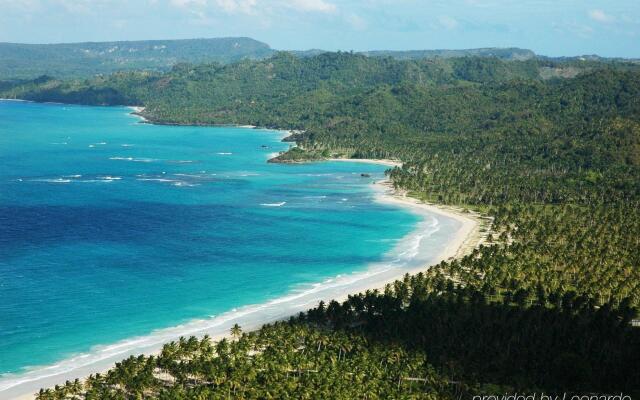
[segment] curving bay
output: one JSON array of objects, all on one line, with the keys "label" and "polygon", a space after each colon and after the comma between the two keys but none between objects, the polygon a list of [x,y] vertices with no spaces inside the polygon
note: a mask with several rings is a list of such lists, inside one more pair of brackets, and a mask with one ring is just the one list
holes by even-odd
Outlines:
[{"label": "curving bay", "polygon": [[313,307],[320,299],[336,298],[383,282],[440,259],[464,223],[443,214],[377,201],[380,193],[371,183],[383,179],[384,165],[332,162],[289,165],[267,164],[266,160],[289,145],[282,143],[283,132],[257,129],[160,126],[143,124],[124,107],[102,108],[0,101],[0,346],[0,395],[29,393],[42,386],[102,369],[132,353],[155,351],[162,343],[184,334],[225,334],[232,322],[251,327]]}]

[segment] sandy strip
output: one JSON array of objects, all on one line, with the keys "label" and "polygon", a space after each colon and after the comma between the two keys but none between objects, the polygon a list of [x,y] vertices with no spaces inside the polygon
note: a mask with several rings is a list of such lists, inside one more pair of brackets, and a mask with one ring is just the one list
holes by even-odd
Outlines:
[{"label": "sandy strip", "polygon": [[129,106],[128,108],[133,111],[129,114],[131,114],[141,119],[141,121],[146,123],[150,121],[142,115],[142,113],[145,109],[145,107],[137,106]]},{"label": "sandy strip", "polygon": [[[215,341],[227,336],[230,328],[237,322],[245,331],[258,330],[263,324],[285,319],[300,312],[316,306],[320,299],[327,301],[334,299],[341,301],[345,300],[349,294],[360,293],[370,289],[382,289],[385,285],[403,277],[407,273],[414,274],[425,270],[441,261],[468,254],[484,240],[480,230],[483,221],[478,214],[465,213],[456,209],[421,203],[393,190],[387,180],[375,183],[376,200],[382,203],[406,208],[413,213],[423,216],[425,220],[432,218],[434,214],[454,219],[459,222],[459,227],[446,246],[437,255],[429,256],[429,264],[414,268],[377,269],[373,266],[368,271],[337,277],[326,281],[319,285],[261,304],[243,307],[215,317],[214,319],[194,321],[180,326],[157,331],[148,336],[134,338],[105,347],[118,349],[102,353],[98,350],[91,353],[97,353],[99,358],[80,366],[70,365],[66,368],[52,370],[49,376],[31,380],[27,380],[4,391],[0,391],[0,399],[34,399],[34,394],[41,386],[50,387],[78,377],[85,377],[92,373],[105,371],[113,367],[114,363],[131,355],[146,354],[157,354],[161,349],[163,344],[182,336],[202,336],[208,333]],[[400,165],[394,160],[348,160],[340,159],[340,161],[378,163],[384,165]]]},{"label": "sandy strip", "polygon": [[403,166],[401,162],[396,160],[384,159],[376,160],[378,159],[359,159],[337,158],[330,158],[323,161],[351,162],[360,163],[377,164],[392,167],[398,167]]},{"label": "sandy strip", "polygon": [[[405,207],[422,213],[426,212],[444,216],[459,221],[462,225],[447,247],[439,254],[439,261],[434,264],[454,258],[461,258],[470,253],[486,241],[490,218],[484,217],[480,214],[468,211],[464,211],[456,207],[426,203],[420,201],[392,188],[390,181],[386,180],[375,183],[376,185],[384,187],[383,192],[379,198],[380,202],[397,205],[401,207]],[[423,269],[428,269],[428,265]],[[485,233],[482,232],[484,227]]]},{"label": "sandy strip", "polygon": [[[174,126],[180,126],[203,127],[229,127],[249,129],[259,130],[278,131],[281,135],[281,140],[295,133],[302,132],[297,130],[279,130],[251,125],[228,124],[214,125],[208,125],[168,124]],[[130,114],[140,118],[141,122],[145,123],[154,124],[156,123],[152,121],[143,116],[143,113],[146,107],[138,106],[126,106],[132,111]],[[280,154],[277,152],[276,156]]]},{"label": "sandy strip", "polygon": [[[379,202],[406,208],[420,215],[432,213],[454,219],[461,223],[461,227],[451,240],[446,248],[438,255],[437,260],[432,265],[454,258],[460,258],[470,253],[486,240],[486,235],[481,232],[482,227],[487,224],[478,213],[466,212],[457,208],[448,206],[424,203],[414,198],[407,196],[405,192],[395,190],[388,179],[375,183]],[[325,161],[332,161],[378,164],[391,167],[401,167],[402,163],[398,160],[384,159],[360,159],[332,158]],[[415,273],[426,270],[429,266],[410,272]],[[397,277],[401,278],[404,274]]]},{"label": "sandy strip", "polygon": [[[345,301],[349,294],[359,293],[375,289],[383,291],[386,285],[402,279],[408,273],[412,275],[427,271],[432,265],[436,265],[443,261],[449,261],[455,258],[460,258],[470,253],[486,240],[486,236],[480,232],[484,224],[480,215],[464,212],[455,208],[424,203],[396,191],[392,187],[390,181],[384,180],[375,183],[378,194],[376,199],[378,202],[405,208],[416,214],[426,218],[434,214],[453,219],[459,222],[460,226],[450,239],[446,247],[442,249],[427,265],[411,269],[404,269],[391,276],[378,280],[373,283],[365,281],[363,285],[353,285],[349,288],[349,292],[337,297],[337,301]],[[388,165],[386,159],[384,165]]]}]

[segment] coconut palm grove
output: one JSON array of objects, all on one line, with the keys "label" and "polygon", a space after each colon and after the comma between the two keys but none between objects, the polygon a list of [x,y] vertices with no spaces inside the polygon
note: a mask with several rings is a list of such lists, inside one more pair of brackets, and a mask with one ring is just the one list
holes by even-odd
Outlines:
[{"label": "coconut palm grove", "polygon": [[636,60],[533,57],[522,59],[499,55],[407,56],[329,52],[310,54],[277,52],[265,58],[218,63],[179,63],[168,70],[136,69],[93,76],[58,78],[54,76],[8,79],[0,83],[0,97],[91,105],[144,106],[142,114],[150,123],[186,125],[253,125],[295,131],[285,140],[296,146],[269,161],[287,163],[334,158],[394,159],[402,163],[386,172],[395,188],[419,200],[479,213],[486,221],[487,240],[467,256],[442,262],[379,289],[352,294],[343,303],[327,299],[308,311],[249,332],[236,325],[227,338],[189,337],[165,344],[160,354],[127,358],[108,371],[39,391],[38,399],[469,399],[477,395],[515,393],[554,393],[640,396],[640,329],[637,325],[640,302],[640,65]]}]

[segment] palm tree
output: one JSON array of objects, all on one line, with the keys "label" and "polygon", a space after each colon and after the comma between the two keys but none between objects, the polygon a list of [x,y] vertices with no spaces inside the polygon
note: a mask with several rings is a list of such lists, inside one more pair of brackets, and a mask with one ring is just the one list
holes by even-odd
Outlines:
[{"label": "palm tree", "polygon": [[237,323],[233,325],[233,326],[230,330],[231,335],[236,339],[238,339],[242,334],[242,330],[240,326]]},{"label": "palm tree", "polygon": [[316,340],[316,342],[318,345],[317,352],[320,352],[323,346],[325,346],[326,347],[330,342],[328,337],[321,333]]}]

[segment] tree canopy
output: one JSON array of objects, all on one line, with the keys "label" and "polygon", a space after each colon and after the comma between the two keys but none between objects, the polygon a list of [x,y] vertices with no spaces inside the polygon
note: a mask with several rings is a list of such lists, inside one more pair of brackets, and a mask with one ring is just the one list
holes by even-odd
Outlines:
[{"label": "tree canopy", "polygon": [[[488,57],[471,57],[404,60],[347,53],[329,53],[303,58],[280,52],[269,59],[231,64],[177,65],[167,73],[131,72],[84,80],[64,81],[49,77],[0,84],[1,97],[89,104],[145,106],[143,115],[156,124],[245,124],[297,130],[289,139],[298,146],[275,158],[274,162],[293,162],[330,157],[399,159],[404,165],[387,171],[394,187],[424,201],[476,210],[491,218],[489,243],[460,260],[449,260],[388,287],[384,293],[372,292],[352,296],[346,303],[323,304],[288,323],[279,323],[246,335],[235,329],[238,342],[219,342],[213,351],[207,341],[192,340],[194,351],[181,353],[189,344],[169,344],[163,356],[129,359],[104,376],[94,377],[82,389],[88,398],[222,398],[232,392],[236,398],[319,398],[331,393],[334,398],[456,398],[462,393],[479,393],[506,389],[609,393],[622,390],[639,394],[640,331],[629,324],[640,305],[640,67],[635,63],[541,59],[509,60]],[[57,398],[53,392],[42,392],[40,399]]]}]

